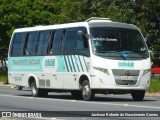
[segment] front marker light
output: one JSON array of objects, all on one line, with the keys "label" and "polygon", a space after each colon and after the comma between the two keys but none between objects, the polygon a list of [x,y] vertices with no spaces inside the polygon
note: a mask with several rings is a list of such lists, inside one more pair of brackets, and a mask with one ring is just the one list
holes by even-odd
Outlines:
[{"label": "front marker light", "polygon": [[147,69],[143,71],[143,76],[149,73],[150,72],[152,71],[149,69]]},{"label": "front marker light", "polygon": [[145,86],[149,87],[150,85],[150,80],[146,82],[148,83],[145,84]]},{"label": "front marker light", "polygon": [[109,75],[109,74],[108,70],[103,68],[97,67],[93,67],[93,68],[106,74]]}]

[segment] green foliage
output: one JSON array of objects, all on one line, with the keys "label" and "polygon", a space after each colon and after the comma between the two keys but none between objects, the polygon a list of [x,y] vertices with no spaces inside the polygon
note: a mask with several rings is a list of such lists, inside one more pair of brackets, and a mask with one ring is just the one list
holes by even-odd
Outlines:
[{"label": "green foliage", "polygon": [[43,25],[56,24],[72,22],[83,21],[91,17],[107,17],[111,18],[111,20],[120,22],[124,22],[137,25],[141,30],[144,36],[148,33],[152,34],[155,41],[151,48],[155,53],[156,56],[160,56],[160,44],[159,46],[160,39],[159,34],[160,12],[160,1],[154,0],[144,0],[146,1],[138,0],[93,0],[55,0],[0,0],[0,59],[6,58],[10,39],[12,34],[13,30],[17,28],[34,26],[39,25]]},{"label": "green foliage", "polygon": [[155,79],[152,78],[149,89],[147,91],[150,93],[155,93],[160,92],[160,79],[159,78],[157,79],[153,78]]},{"label": "green foliage", "polygon": [[3,72],[1,73],[0,71],[0,82],[7,84],[8,82],[8,77],[7,72]]}]

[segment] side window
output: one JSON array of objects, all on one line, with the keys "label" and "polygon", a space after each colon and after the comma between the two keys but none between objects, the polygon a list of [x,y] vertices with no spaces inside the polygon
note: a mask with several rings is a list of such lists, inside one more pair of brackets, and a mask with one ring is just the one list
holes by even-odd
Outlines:
[{"label": "side window", "polygon": [[24,47],[25,41],[26,33],[16,33],[14,36],[14,38],[12,44],[11,52],[11,56],[19,56],[24,54]]},{"label": "side window", "polygon": [[49,31],[41,31],[39,37],[38,45],[37,50],[37,55],[46,55],[47,54],[47,50],[49,42],[50,37],[51,35],[51,31],[47,30]]},{"label": "side window", "polygon": [[64,30],[62,29],[60,30],[56,30],[53,38],[52,47],[50,54],[53,54],[57,55],[61,54],[61,47],[62,41],[64,34]]},{"label": "side window", "polygon": [[55,30],[52,30],[51,37],[50,35],[49,43],[47,51],[48,54],[51,55],[53,54],[53,44],[55,32]]},{"label": "side window", "polygon": [[28,40],[25,52],[27,56],[28,55],[36,55],[36,48],[38,36],[38,32],[30,32],[28,36]]},{"label": "side window", "polygon": [[86,28],[78,28],[78,30],[82,31],[84,34],[81,36],[77,35],[76,42],[76,54],[87,56],[91,55],[90,54],[89,49],[89,42],[87,36],[87,32]]},{"label": "side window", "polygon": [[64,54],[73,54],[75,52],[76,44],[77,34],[77,30],[75,29],[69,28],[71,29],[67,29],[64,42],[63,51]]},{"label": "side window", "polygon": [[83,32],[85,34],[81,36],[83,37],[78,36],[77,39],[76,45],[76,49],[89,49],[88,40],[88,38],[84,35],[87,34],[87,30],[84,28],[79,28],[81,29],[77,29]]},{"label": "side window", "polygon": [[79,39],[77,39],[76,48],[77,49],[84,49],[85,48],[84,43],[85,42]]}]

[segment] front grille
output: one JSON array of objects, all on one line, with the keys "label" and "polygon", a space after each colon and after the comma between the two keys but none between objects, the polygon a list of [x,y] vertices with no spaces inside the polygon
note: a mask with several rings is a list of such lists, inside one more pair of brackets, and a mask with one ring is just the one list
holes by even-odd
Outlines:
[{"label": "front grille", "polygon": [[140,70],[131,70],[123,69],[125,70],[117,69],[112,69],[113,75],[116,76],[126,76],[126,73],[129,72],[129,75],[127,76],[139,76]]},{"label": "front grille", "polygon": [[136,85],[137,81],[138,81],[138,77],[140,72],[140,70],[129,70],[125,69],[123,70],[118,69],[114,69],[112,70],[114,77],[115,81],[117,85]]},{"label": "front grille", "polygon": [[137,80],[115,80],[116,84],[119,85],[135,85],[137,82]]}]

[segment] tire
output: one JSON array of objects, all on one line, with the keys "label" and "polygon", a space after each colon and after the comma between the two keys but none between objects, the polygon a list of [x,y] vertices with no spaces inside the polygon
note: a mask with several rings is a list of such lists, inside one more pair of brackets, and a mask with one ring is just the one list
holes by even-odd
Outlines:
[{"label": "tire", "polygon": [[145,90],[135,90],[137,91],[133,91],[132,90],[131,95],[134,101],[143,101],[145,94]]},{"label": "tire", "polygon": [[18,90],[22,90],[23,87],[22,86],[16,85],[16,89]]},{"label": "tire", "polygon": [[43,89],[40,89],[41,95],[41,97],[47,97],[48,95],[48,91]]},{"label": "tire", "polygon": [[46,90],[37,88],[36,83],[34,80],[31,84],[31,88],[32,96],[35,97],[46,97],[48,95],[48,91]]},{"label": "tire", "polygon": [[71,94],[74,99],[82,99],[82,95],[81,91],[75,90],[76,91],[71,91]]},{"label": "tire", "polygon": [[88,80],[85,80],[82,84],[82,96],[83,100],[88,101],[93,100],[95,93],[90,89],[90,85]]}]

